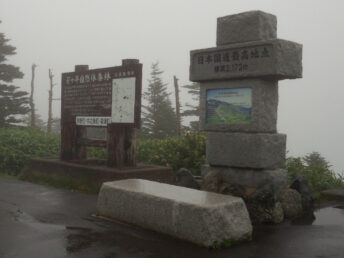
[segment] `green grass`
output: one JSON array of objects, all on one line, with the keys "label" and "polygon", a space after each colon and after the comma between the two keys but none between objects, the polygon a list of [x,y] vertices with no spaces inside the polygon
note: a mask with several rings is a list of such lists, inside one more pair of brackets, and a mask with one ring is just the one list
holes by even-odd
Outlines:
[{"label": "green grass", "polygon": [[16,180],[20,179],[21,174],[20,176],[20,174],[16,175],[12,175],[7,173],[1,173],[0,171],[0,178],[3,179],[16,179]]},{"label": "green grass", "polygon": [[15,176],[18,175],[31,157],[41,157],[58,156],[60,147],[59,144],[60,140],[58,136],[42,132],[34,128],[27,127],[23,128],[0,128],[0,172]]},{"label": "green grass", "polygon": [[227,106],[223,105],[219,105],[214,111],[212,116],[207,117],[207,124],[246,124],[251,122],[251,115],[242,113],[239,108],[234,107],[228,108]]}]

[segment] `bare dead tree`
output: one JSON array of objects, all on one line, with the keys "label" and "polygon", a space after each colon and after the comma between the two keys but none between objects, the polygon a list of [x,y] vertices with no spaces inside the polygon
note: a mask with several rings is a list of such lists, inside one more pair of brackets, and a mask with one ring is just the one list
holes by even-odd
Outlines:
[{"label": "bare dead tree", "polygon": [[175,91],[176,105],[176,109],[177,125],[177,132],[178,136],[181,136],[181,121],[180,108],[179,93],[179,89],[178,80],[176,76],[174,76],[174,83]]},{"label": "bare dead tree", "polygon": [[53,93],[53,87],[56,85],[53,82],[53,78],[54,76],[51,71],[51,69],[49,69],[49,78],[50,82],[49,97],[48,117],[47,126],[47,132],[51,132],[52,130],[53,117],[52,116],[52,111]]},{"label": "bare dead tree", "polygon": [[31,111],[31,121],[30,123],[31,127],[35,127],[36,123],[35,122],[35,107],[33,98],[34,94],[34,84],[35,74],[35,70],[37,66],[36,64],[32,64],[32,71],[31,88],[31,92],[29,100],[29,103]]}]

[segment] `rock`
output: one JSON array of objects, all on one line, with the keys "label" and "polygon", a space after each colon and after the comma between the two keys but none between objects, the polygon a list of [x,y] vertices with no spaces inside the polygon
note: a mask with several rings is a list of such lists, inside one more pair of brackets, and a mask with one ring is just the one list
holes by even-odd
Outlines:
[{"label": "rock", "polygon": [[220,173],[216,171],[210,171],[203,179],[203,181],[201,186],[201,190],[205,191],[214,192],[227,195],[232,195],[238,197],[245,198],[245,188],[242,186],[237,184],[233,184],[228,182],[224,182],[222,178]]},{"label": "rock", "polygon": [[271,223],[278,224],[284,221],[284,214],[282,206],[280,202],[276,202],[272,207],[264,207],[261,205],[255,207],[249,206],[248,207],[249,213],[253,224]]},{"label": "rock", "polygon": [[213,193],[145,180],[139,179],[129,179],[119,181],[107,182],[102,185],[98,198],[97,205],[97,211],[99,215],[121,221],[166,234],[201,245],[207,246],[211,246],[216,243],[220,245],[227,242],[233,242],[251,239],[252,233],[252,227],[248,213],[245,204],[241,198]]},{"label": "rock", "polygon": [[321,192],[321,196],[324,197],[329,200],[344,201],[344,189],[329,189]]},{"label": "rock", "polygon": [[200,187],[194,178],[192,174],[188,169],[182,168],[175,173],[173,180],[173,183],[178,186],[180,186],[195,189],[199,189]]},{"label": "rock", "polygon": [[212,171],[220,173],[221,178],[224,182],[233,183],[245,186],[249,186],[253,188],[257,188],[268,182],[273,184],[276,189],[281,188],[285,188],[289,187],[287,175],[287,171],[283,169],[257,169],[247,168],[212,166],[208,164],[202,166],[201,173],[204,177]]},{"label": "rock", "polygon": [[283,222],[284,218],[284,212],[282,206],[280,202],[276,202],[274,207],[272,211],[272,215],[271,219],[273,223],[278,224],[282,222]]},{"label": "rock", "polygon": [[222,183],[222,180],[219,173],[214,171],[212,171],[205,175],[205,176],[203,179],[202,185],[201,186],[201,190],[206,191],[219,193],[220,191],[220,187]]},{"label": "rock", "polygon": [[302,202],[302,206],[304,215],[311,214],[313,213],[314,209],[314,201],[315,199],[313,195],[312,190],[306,178],[302,176],[297,176],[296,178],[291,185],[290,188],[294,189],[300,193]]},{"label": "rock", "polygon": [[238,197],[240,197],[244,199],[246,198],[246,191],[244,187],[240,185],[236,184],[223,182],[220,186],[219,193],[228,195],[232,195]]},{"label": "rock", "polygon": [[273,185],[269,183],[267,183],[260,187],[246,199],[246,203],[250,216],[252,223],[256,224],[265,223],[275,223],[275,221],[279,221],[279,219],[273,217],[278,217],[280,212],[277,209],[280,207],[276,207],[275,194],[275,189]]},{"label": "rock", "polygon": [[250,199],[256,203],[259,204],[264,207],[269,208],[273,207],[275,203],[275,189],[273,185],[269,183],[267,183],[260,187],[251,195]]},{"label": "rock", "polygon": [[298,217],[302,215],[303,211],[302,206],[302,202],[300,193],[294,189],[287,188],[280,191],[278,198],[282,206],[285,218],[289,218],[289,219]]}]

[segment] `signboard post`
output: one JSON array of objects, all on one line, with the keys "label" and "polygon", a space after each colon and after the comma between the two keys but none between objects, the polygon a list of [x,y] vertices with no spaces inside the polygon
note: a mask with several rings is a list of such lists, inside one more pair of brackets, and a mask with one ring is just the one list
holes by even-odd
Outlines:
[{"label": "signboard post", "polygon": [[[62,89],[61,96],[62,100],[61,111],[61,160],[77,160],[86,159],[86,146],[107,147],[108,151],[107,165],[113,167],[136,166],[136,134],[135,129],[140,128],[141,106],[142,76],[142,66],[137,59],[124,59],[121,66],[89,70],[87,65],[83,65],[75,66],[75,72],[62,74]],[[107,141],[86,139],[86,127],[108,127],[108,137]]]}]

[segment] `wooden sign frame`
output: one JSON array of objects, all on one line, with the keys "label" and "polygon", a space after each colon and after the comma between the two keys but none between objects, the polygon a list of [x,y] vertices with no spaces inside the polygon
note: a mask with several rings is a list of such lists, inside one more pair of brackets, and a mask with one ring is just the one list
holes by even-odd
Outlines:
[{"label": "wooden sign frame", "polygon": [[[136,149],[136,134],[135,129],[139,129],[141,125],[141,108],[142,86],[142,66],[137,59],[124,59],[121,66],[89,70],[87,65],[81,65],[75,66],[75,72],[62,73],[61,84],[61,152],[60,156],[61,160],[79,160],[86,159],[86,146],[108,147],[108,166],[120,167],[125,165],[132,166],[136,165],[135,157]],[[112,84],[114,79],[120,79],[123,78],[135,78],[135,88],[134,119],[133,123],[112,123],[109,119],[112,119]],[[108,132],[108,137],[107,141],[99,140],[91,140],[86,138],[86,127],[91,127],[93,126],[107,126]],[[128,155],[119,155],[115,152],[122,151],[127,152],[127,149],[131,149],[131,154],[129,159],[124,156]],[[122,131],[124,134],[117,134]],[[125,139],[130,136],[132,139]],[[123,144],[118,145],[121,141]]]}]

